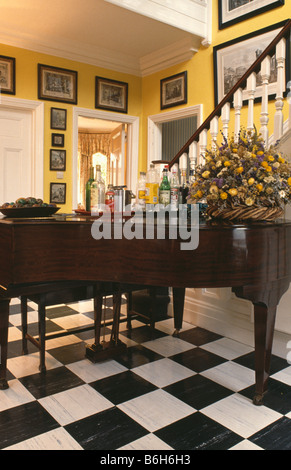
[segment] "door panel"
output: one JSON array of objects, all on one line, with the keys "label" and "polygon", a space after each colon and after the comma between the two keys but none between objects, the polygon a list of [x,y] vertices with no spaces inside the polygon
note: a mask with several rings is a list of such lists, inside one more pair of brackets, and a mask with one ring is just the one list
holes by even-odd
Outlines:
[{"label": "door panel", "polygon": [[32,176],[33,172],[32,165],[32,113],[29,111],[5,109],[0,110],[0,204],[13,201],[20,197],[24,197],[33,196],[32,185]]}]

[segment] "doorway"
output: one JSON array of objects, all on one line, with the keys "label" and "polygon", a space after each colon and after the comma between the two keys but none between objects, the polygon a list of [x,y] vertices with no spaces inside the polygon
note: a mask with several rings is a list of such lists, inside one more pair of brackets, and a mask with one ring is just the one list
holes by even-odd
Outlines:
[{"label": "doorway", "polygon": [[[111,180],[107,182],[116,185],[126,184],[127,188],[135,190],[137,182],[138,172],[139,132],[139,118],[135,116],[123,115],[116,113],[98,110],[92,110],[85,108],[74,107],[73,110],[73,194],[72,207],[77,207],[80,202],[79,198],[84,194],[80,182],[85,180],[79,178],[80,173],[79,144],[79,132],[83,129],[89,130],[86,126],[81,128],[82,123],[88,125],[90,120],[91,126],[95,126],[95,130],[102,134],[109,134],[113,143],[106,155],[106,162],[110,167],[107,174],[111,176]],[[101,153],[100,159],[104,161],[103,153]]]},{"label": "doorway", "polygon": [[0,205],[6,202],[13,202],[20,197],[26,197],[31,196],[43,199],[43,145],[44,107],[43,103],[22,99],[6,97],[1,96],[0,107]]},{"label": "doorway", "polygon": [[101,166],[101,174],[107,188],[110,183],[114,186],[127,185],[126,171],[127,155],[127,149],[126,145],[127,137],[127,124],[114,121],[104,120],[79,116],[78,121],[78,205],[85,207],[85,191],[86,183],[90,176],[90,171],[91,167],[96,168],[96,164]]}]

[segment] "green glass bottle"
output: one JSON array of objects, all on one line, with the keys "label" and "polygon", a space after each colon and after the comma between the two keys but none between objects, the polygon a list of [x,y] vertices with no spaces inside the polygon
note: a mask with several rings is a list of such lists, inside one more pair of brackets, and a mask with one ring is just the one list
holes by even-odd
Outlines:
[{"label": "green glass bottle", "polygon": [[159,192],[159,201],[160,205],[165,207],[169,205],[170,204],[170,200],[171,188],[170,183],[168,179],[168,169],[166,166],[163,170],[163,177],[160,185]]},{"label": "green glass bottle", "polygon": [[90,170],[90,176],[86,184],[85,190],[86,200],[86,211],[90,211],[91,209],[91,185],[94,180],[94,167],[91,167]]}]

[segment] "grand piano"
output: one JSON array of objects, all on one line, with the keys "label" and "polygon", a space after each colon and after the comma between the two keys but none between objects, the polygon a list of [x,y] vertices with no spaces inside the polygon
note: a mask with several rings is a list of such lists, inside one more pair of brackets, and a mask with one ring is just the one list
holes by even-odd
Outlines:
[{"label": "grand piano", "polygon": [[59,282],[92,281],[112,281],[116,283],[126,283],[173,287],[174,322],[173,329],[177,335],[182,326],[185,288],[222,287],[230,287],[238,297],[251,301],[254,306],[255,363],[256,377],[254,404],[258,405],[262,404],[268,381],[275,320],[277,305],[289,286],[291,278],[291,222],[282,219],[276,221],[247,224],[234,224],[214,221],[199,223],[199,246],[192,250],[181,250],[181,240],[179,236],[174,239],[169,236],[169,226],[166,230],[164,239],[159,239],[155,228],[151,240],[145,237],[128,239],[122,232],[119,238],[96,240],[92,235],[92,219],[78,216],[70,218],[58,217],[31,219],[0,219],[0,344],[1,352],[0,375],[0,390],[8,387],[6,375],[7,362],[9,307],[11,298],[50,290],[52,286]]}]

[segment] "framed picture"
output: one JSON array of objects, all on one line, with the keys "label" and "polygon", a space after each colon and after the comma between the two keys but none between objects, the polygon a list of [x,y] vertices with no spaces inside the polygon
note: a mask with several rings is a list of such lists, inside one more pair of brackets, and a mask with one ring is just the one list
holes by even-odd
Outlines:
[{"label": "framed picture", "polygon": [[11,94],[15,95],[15,58],[0,55],[0,94],[2,93]]},{"label": "framed picture", "polygon": [[219,12],[219,29],[222,29],[267,11],[276,8],[285,4],[285,0],[218,0]]},{"label": "framed picture", "polygon": [[64,134],[52,133],[52,140],[51,145],[54,147],[64,147],[64,138],[65,138]]},{"label": "framed picture", "polygon": [[66,169],[66,150],[51,149],[50,152],[50,170],[55,171],[53,170],[61,171],[65,171]]},{"label": "framed picture", "polygon": [[[214,47],[213,51],[214,65],[215,106],[219,103],[267,47],[284,26],[285,21],[232,40]],[[274,99],[276,95],[277,85],[277,74],[275,57],[273,56],[271,66],[271,74],[269,82],[269,99]],[[286,40],[286,53],[285,74],[286,84],[289,80],[290,71],[289,69],[290,47],[290,41]],[[262,94],[261,77],[260,72],[257,75],[257,86],[255,96],[255,101],[260,101]],[[248,98],[248,94],[245,89],[243,93],[244,104]]]},{"label": "framed picture", "polygon": [[187,71],[165,78],[160,81],[160,105],[161,109],[165,109],[187,103]]},{"label": "framed picture", "polygon": [[51,108],[51,129],[62,130],[66,130],[67,118],[67,111],[66,109],[56,108]]},{"label": "framed picture", "polygon": [[74,71],[57,67],[53,67],[41,64],[38,64],[38,98],[44,100],[55,101],[73,104],[77,104],[77,85],[78,75],[76,71]]},{"label": "framed picture", "polygon": [[66,183],[50,183],[50,203],[65,204],[66,202]]},{"label": "framed picture", "polygon": [[95,77],[95,108],[126,113],[128,108],[128,84],[124,82],[117,81],[104,78],[100,77]]}]

